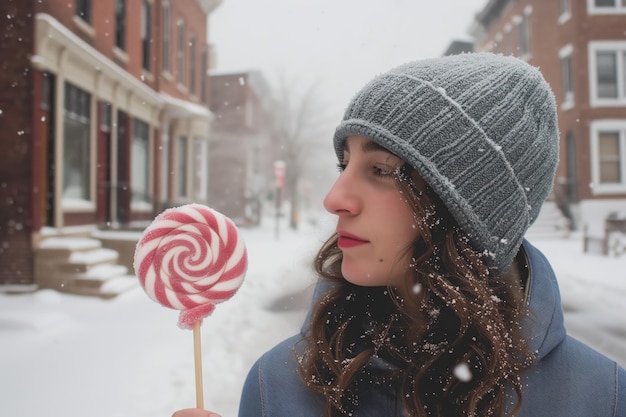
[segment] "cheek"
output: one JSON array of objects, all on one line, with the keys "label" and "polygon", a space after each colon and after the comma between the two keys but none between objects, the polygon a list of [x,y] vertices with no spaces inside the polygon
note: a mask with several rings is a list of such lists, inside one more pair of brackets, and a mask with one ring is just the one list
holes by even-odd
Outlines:
[{"label": "cheek", "polygon": [[406,208],[406,202],[402,209],[399,208],[391,213],[397,213],[395,228],[397,234],[398,240],[406,244],[415,241],[419,235],[419,229],[417,223],[418,221],[412,211],[407,206]]}]

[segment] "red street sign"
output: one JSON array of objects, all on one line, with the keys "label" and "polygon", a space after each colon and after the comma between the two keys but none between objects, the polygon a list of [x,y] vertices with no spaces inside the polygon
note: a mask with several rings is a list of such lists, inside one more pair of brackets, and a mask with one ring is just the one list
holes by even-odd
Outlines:
[{"label": "red street sign", "polygon": [[276,182],[276,188],[283,189],[285,184],[286,165],[284,161],[279,160],[274,162],[274,174]]}]

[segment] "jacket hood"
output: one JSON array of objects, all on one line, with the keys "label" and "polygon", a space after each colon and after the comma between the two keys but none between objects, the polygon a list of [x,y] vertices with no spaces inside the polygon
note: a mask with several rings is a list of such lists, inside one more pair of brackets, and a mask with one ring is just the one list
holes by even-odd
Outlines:
[{"label": "jacket hood", "polygon": [[[538,359],[545,357],[566,337],[566,333],[559,289],[555,274],[546,257],[534,246],[524,239],[522,246],[528,265],[529,274],[527,303],[529,310],[528,316],[522,320],[522,327],[529,341],[529,349],[537,355]],[[325,293],[329,291],[333,284],[319,278],[314,293],[312,302],[302,327],[302,333],[307,331],[312,309],[316,302],[323,297]]]}]

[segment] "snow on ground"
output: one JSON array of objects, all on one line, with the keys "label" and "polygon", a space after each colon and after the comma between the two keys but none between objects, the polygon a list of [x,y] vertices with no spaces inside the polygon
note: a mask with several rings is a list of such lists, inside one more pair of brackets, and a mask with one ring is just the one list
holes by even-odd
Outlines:
[{"label": "snow on ground", "polygon": [[[174,410],[195,406],[195,391],[192,332],[177,327],[178,312],[164,308],[148,299],[140,287],[115,299],[105,300],[63,294],[48,290],[18,295],[0,294],[0,416],[27,417],[42,415],[49,417],[169,417]],[[236,417],[241,386],[249,368],[260,354],[299,329],[314,280],[310,265],[314,253],[333,227],[332,220],[326,218],[316,226],[304,225],[298,233],[282,225],[276,240],[273,219],[268,219],[260,229],[241,229],[249,251],[249,270],[244,285],[232,299],[218,307],[202,326],[204,397],[205,407],[219,412],[225,417]],[[572,333],[626,365],[626,257],[611,258],[593,254],[583,254],[580,236],[574,235],[568,239],[538,239],[532,242],[547,254],[559,277],[566,315],[566,324]]]}]

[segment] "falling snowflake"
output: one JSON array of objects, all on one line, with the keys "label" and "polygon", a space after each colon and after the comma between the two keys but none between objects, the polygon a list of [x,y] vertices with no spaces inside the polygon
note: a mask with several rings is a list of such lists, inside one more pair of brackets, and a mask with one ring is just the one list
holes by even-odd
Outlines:
[{"label": "falling snowflake", "polygon": [[472,374],[468,364],[464,362],[457,364],[454,370],[454,374],[460,381],[465,382],[469,382],[472,378]]}]

